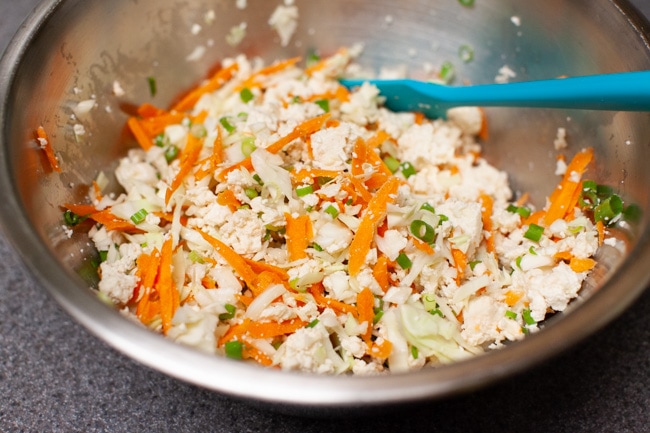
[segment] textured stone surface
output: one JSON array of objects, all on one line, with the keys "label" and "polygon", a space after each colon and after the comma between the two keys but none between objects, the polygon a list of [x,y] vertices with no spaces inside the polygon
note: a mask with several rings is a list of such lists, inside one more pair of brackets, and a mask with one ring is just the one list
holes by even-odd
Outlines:
[{"label": "textured stone surface", "polygon": [[[617,320],[570,351],[532,370],[471,394],[370,416],[336,419],[303,418],[266,411],[236,400],[186,384],[139,365],[108,347],[67,316],[45,292],[32,281],[4,240],[0,239],[0,400],[0,432],[36,431],[185,432],[359,432],[408,431],[487,432],[650,432],[650,289]],[[0,48],[2,52],[22,20],[38,1],[32,0],[0,2]],[[650,15],[650,1],[635,0],[641,9]]]}]

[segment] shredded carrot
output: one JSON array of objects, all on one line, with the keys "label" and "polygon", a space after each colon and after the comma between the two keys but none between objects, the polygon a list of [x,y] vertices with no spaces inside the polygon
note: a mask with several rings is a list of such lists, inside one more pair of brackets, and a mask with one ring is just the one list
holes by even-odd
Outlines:
[{"label": "shredded carrot", "polygon": [[308,322],[303,321],[299,319],[294,319],[286,321],[280,322],[273,321],[261,322],[255,321],[250,324],[248,332],[248,335],[253,338],[271,338],[279,336],[291,334],[307,325]]},{"label": "shredded carrot", "polygon": [[36,131],[36,136],[38,143],[40,147],[44,152],[50,166],[53,171],[58,172],[62,172],[57,158],[55,154],[49,138],[43,126],[39,126]]},{"label": "shredded carrot", "polygon": [[[279,153],[285,146],[298,139],[307,137],[319,130],[320,130],[327,120],[331,115],[330,113],[326,113],[310,119],[296,126],[290,133],[268,146],[265,150],[271,153]],[[226,179],[227,174],[236,169],[245,168],[249,171],[253,169],[250,156],[243,160],[228,167],[220,172],[217,177],[218,180],[222,181]]]},{"label": "shredded carrot", "polygon": [[535,224],[539,224],[544,217],[545,216],[545,212],[543,210],[539,210],[532,213],[526,218],[522,221],[522,224],[525,225]]},{"label": "shredded carrot", "polygon": [[301,60],[300,56],[279,61],[274,63],[257,71],[252,74],[240,84],[236,87],[236,91],[246,88],[261,87],[261,83],[259,81],[260,78],[264,76],[273,74],[289,68],[299,62]]},{"label": "shredded carrot", "polygon": [[295,171],[291,171],[292,180],[294,184],[303,184],[308,181],[312,181],[318,177],[325,178],[334,178],[341,174],[340,172],[331,170],[312,168],[307,169],[302,169]]},{"label": "shredded carrot", "polygon": [[201,285],[207,289],[213,289],[217,288],[217,285],[215,280],[209,276],[205,275],[201,280]]},{"label": "shredded carrot", "polygon": [[312,295],[317,304],[323,308],[330,308],[340,313],[347,313],[352,315],[355,319],[358,315],[357,309],[353,306],[343,302],[324,296],[324,289],[321,283],[317,283],[310,286],[309,291]]},{"label": "shredded carrot", "polygon": [[289,277],[288,272],[284,269],[264,262],[260,262],[250,259],[244,257],[244,260],[250,267],[255,273],[270,272],[276,274],[281,281],[288,281]]},{"label": "shredded carrot", "polygon": [[137,110],[137,114],[142,118],[157,117],[168,113],[168,112],[153,105],[149,103],[144,103],[139,106]]},{"label": "shredded carrot", "polygon": [[149,138],[149,142],[159,134],[163,133],[167,126],[180,123],[184,119],[185,115],[183,113],[176,112],[172,113],[166,113],[153,117],[149,117],[138,120],[139,125]]},{"label": "shredded carrot", "polygon": [[139,119],[135,117],[130,117],[127,121],[127,125],[138,143],[142,149],[146,151],[150,149],[153,145],[152,139],[147,132],[143,127]]},{"label": "shredded carrot", "polygon": [[286,223],[286,243],[289,259],[291,261],[299,260],[307,257],[306,250],[311,239],[309,235],[312,231],[311,224],[311,220],[309,215],[301,215],[295,218],[289,213],[285,213]]},{"label": "shredded carrot", "polygon": [[525,192],[518,198],[515,204],[517,206],[522,206],[526,204],[528,202],[529,198],[529,194],[526,192]]},{"label": "shredded carrot", "polygon": [[93,191],[93,192],[95,196],[95,200],[100,201],[102,198],[102,192],[100,187],[98,183],[94,180],[92,181]]},{"label": "shredded carrot", "polygon": [[170,236],[164,241],[161,252],[160,268],[155,286],[159,296],[160,300],[162,327],[163,332],[165,335],[171,326],[171,321],[175,312],[178,307],[180,302],[179,297],[179,293],[174,284],[172,274],[172,270],[173,248],[172,244],[173,240]]},{"label": "shredded carrot", "polygon": [[244,335],[248,330],[251,323],[251,318],[245,318],[242,322],[231,326],[226,332],[225,334],[220,337],[217,343],[218,346],[221,346],[227,342],[235,340],[241,341],[241,340]]},{"label": "shredded carrot", "polygon": [[238,63],[234,63],[231,65],[221,69],[215,73],[211,79],[205,84],[191,91],[177,103],[172,107],[171,111],[177,111],[181,112],[186,111],[192,108],[204,94],[216,91],[232,78],[238,69]]},{"label": "shredded carrot", "polygon": [[256,277],[253,285],[249,285],[249,289],[250,289],[254,297],[258,296],[269,287],[273,285],[281,284],[285,285],[286,281],[280,278],[276,273],[268,271],[264,271],[259,274]]},{"label": "shredded carrot", "polygon": [[515,305],[523,296],[523,292],[519,291],[515,291],[509,290],[505,293],[505,297],[504,301],[507,305],[511,307]]},{"label": "shredded carrot", "polygon": [[228,245],[200,230],[197,230],[206,241],[215,249],[217,253],[223,257],[228,263],[239,275],[246,283],[249,287],[253,287],[255,283],[257,274],[253,270],[248,264],[244,258],[238,254],[231,248]]},{"label": "shredded carrot", "polygon": [[552,224],[555,220],[564,218],[568,212],[573,210],[577,204],[577,197],[576,190],[581,189],[581,183],[580,178],[593,158],[593,148],[586,148],[576,154],[567,167],[566,172],[562,180],[551,195],[549,197],[549,206],[544,216],[543,221],[546,225]]},{"label": "shredded carrot", "polygon": [[197,161],[203,145],[203,139],[195,137],[193,133],[187,133],[187,142],[181,156],[180,170],[179,171],[174,178],[170,187],[166,193],[165,202],[168,203],[172,195],[180,186],[185,178],[191,171]]},{"label": "shredded carrot", "polygon": [[85,204],[73,204],[67,203],[62,206],[66,209],[81,217],[86,217],[92,214],[97,212],[96,206]]},{"label": "shredded carrot", "polygon": [[429,244],[415,237],[411,237],[411,240],[414,246],[421,251],[425,253],[430,255],[435,253],[433,247]]},{"label": "shredded carrot", "polygon": [[380,344],[373,342],[371,347],[369,351],[369,355],[376,358],[383,359],[387,359],[391,355],[393,346],[389,340],[383,339]]},{"label": "shredded carrot", "polygon": [[490,195],[486,194],[480,194],[480,200],[482,204],[482,218],[483,228],[490,234],[485,239],[488,252],[495,252],[495,239],[492,220],[493,206],[493,199]]},{"label": "shredded carrot", "polygon": [[217,166],[223,162],[223,144],[222,133],[221,128],[217,128],[217,136],[214,141],[212,154],[203,160],[197,163],[197,166],[200,167],[195,174],[195,179],[200,180],[206,176],[212,174],[216,170]]},{"label": "shredded carrot", "polygon": [[484,109],[480,108],[479,108],[482,117],[481,126],[480,130],[478,134],[478,138],[484,142],[488,140],[489,136],[489,132],[488,121],[487,116]]},{"label": "shredded carrot", "polygon": [[223,206],[228,206],[231,212],[235,212],[242,204],[236,197],[232,190],[224,190],[217,195],[217,203]]},{"label": "shredded carrot", "polygon": [[110,210],[110,208],[108,208],[91,214],[87,216],[96,222],[105,226],[107,230],[112,230],[128,232],[141,232],[132,222],[121,219],[114,215]]},{"label": "shredded carrot", "polygon": [[352,185],[357,196],[361,198],[365,204],[371,201],[372,197],[371,193],[370,193],[365,185],[360,179],[353,175],[348,175],[347,177]]},{"label": "shredded carrot", "polygon": [[263,366],[269,367],[273,364],[273,360],[269,357],[263,352],[253,345],[251,344],[244,344],[242,352],[242,359],[251,359],[255,361],[259,364]]},{"label": "shredded carrot", "polygon": [[159,252],[156,248],[151,255],[141,254],[136,261],[137,270],[136,273],[139,278],[138,290],[144,290],[136,307],[136,315],[144,325],[148,325],[153,320],[155,316],[160,314],[160,307],[158,294],[154,288],[154,284],[159,271],[160,261],[160,256]]},{"label": "shredded carrot", "polygon": [[[326,57],[322,59],[306,68],[305,67],[305,72],[307,76],[311,76],[316,72],[325,69],[331,62],[333,57]],[[348,50],[343,47],[338,50],[336,54],[342,55],[346,54]]]},{"label": "shredded carrot", "polygon": [[462,280],[463,280],[465,273],[465,269],[468,263],[467,256],[463,251],[452,247],[451,251],[454,262],[455,267],[457,271],[456,283],[460,286]]},{"label": "shredded carrot", "polygon": [[357,306],[359,322],[361,324],[365,322],[367,323],[366,331],[361,336],[366,343],[370,343],[372,334],[374,313],[374,296],[371,290],[366,287],[359,292],[357,296]]},{"label": "shredded carrot", "polygon": [[386,214],[386,205],[393,202],[399,185],[399,180],[395,177],[390,177],[387,181],[377,192],[368,203],[368,207],[363,214],[359,227],[356,232],[351,243],[349,256],[348,267],[349,274],[353,276],[357,275],[360,271],[365,261],[378,225],[384,218]]},{"label": "shredded carrot", "polygon": [[598,221],[597,221],[595,225],[598,233],[598,244],[600,247],[603,243],[605,238],[605,228],[604,223],[600,220]]},{"label": "shredded carrot", "polygon": [[566,251],[561,251],[556,253],[555,253],[553,257],[557,260],[569,261],[571,260],[573,256],[570,252]]},{"label": "shredded carrot", "polygon": [[584,258],[572,257],[569,263],[570,268],[576,273],[585,272],[591,270],[596,264],[596,260],[589,258]]},{"label": "shredded carrot", "polygon": [[246,296],[241,294],[237,294],[236,296],[239,302],[240,302],[246,306],[247,307],[253,302],[254,298],[249,296]]},{"label": "shredded carrot", "polygon": [[390,285],[388,270],[388,259],[385,255],[380,255],[377,259],[376,263],[373,267],[373,276],[381,288],[383,292],[387,291]]}]

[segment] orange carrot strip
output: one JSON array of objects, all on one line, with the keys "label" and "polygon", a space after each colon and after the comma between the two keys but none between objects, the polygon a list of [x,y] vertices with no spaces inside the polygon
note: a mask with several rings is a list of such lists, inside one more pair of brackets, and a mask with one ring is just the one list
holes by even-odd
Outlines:
[{"label": "orange carrot strip", "polygon": [[519,291],[516,291],[508,290],[505,294],[504,302],[509,306],[511,307],[515,305],[523,296],[523,292]]},{"label": "orange carrot strip", "polygon": [[356,193],[365,203],[369,203],[372,199],[372,195],[368,190],[363,182],[358,178],[352,175],[348,176],[350,182],[353,186]]},{"label": "orange carrot strip", "polygon": [[82,204],[73,204],[67,203],[62,206],[68,210],[79,216],[85,217],[97,212],[97,210],[94,205]]},{"label": "orange carrot strip", "polygon": [[243,257],[238,254],[226,244],[215,238],[199,230],[197,230],[201,235],[216,251],[220,255],[221,255],[246,283],[250,287],[254,287],[257,275],[244,259]]},{"label": "orange carrot strip", "polygon": [[44,151],[47,158],[49,164],[53,171],[57,172],[61,172],[61,169],[59,165],[58,160],[55,154],[50,141],[46,132],[43,126],[39,126],[36,131],[36,137],[40,148]]},{"label": "orange carrot strip", "polygon": [[111,230],[131,232],[138,232],[142,230],[137,229],[135,225],[129,221],[124,220],[116,216],[108,209],[104,209],[104,210],[90,214],[88,217],[96,222],[105,226],[107,230]]},{"label": "orange carrot strip", "polygon": [[137,110],[137,114],[142,118],[157,117],[168,113],[167,111],[159,108],[149,103],[144,103],[139,106]]},{"label": "orange carrot strip", "polygon": [[562,180],[551,195],[549,197],[550,205],[543,218],[543,222],[548,225],[559,219],[564,218],[569,211],[573,210],[577,203],[577,198],[576,189],[581,189],[581,183],[580,178],[593,158],[593,148],[586,148],[576,154],[567,167],[566,172]]},{"label": "orange carrot strip", "polygon": [[163,333],[166,334],[171,326],[171,321],[175,312],[178,307],[180,302],[179,297],[179,293],[174,284],[172,274],[172,258],[173,254],[172,237],[170,236],[164,241],[161,252],[160,268],[155,287],[159,295],[160,300],[162,327]]},{"label": "orange carrot strip", "polygon": [[605,238],[605,230],[604,223],[600,220],[596,222],[596,227],[598,234],[598,244],[600,247],[603,243]]},{"label": "orange carrot strip", "polygon": [[317,283],[310,286],[309,291],[318,305],[324,308],[330,308],[340,313],[347,313],[352,315],[355,319],[358,315],[357,309],[353,306],[337,300],[324,296],[324,289],[321,283]]},{"label": "orange carrot strip", "polygon": [[493,199],[490,195],[486,194],[480,194],[480,200],[482,204],[481,215],[482,213],[482,221],[484,230],[488,231],[489,235],[485,240],[488,252],[495,252],[495,234],[493,228],[492,218],[493,210]]},{"label": "orange carrot strip", "polygon": [[553,257],[557,260],[570,261],[573,257],[573,256],[570,252],[566,251],[561,251],[556,253],[555,253]]},{"label": "orange carrot strip", "polygon": [[172,113],[162,114],[158,116],[145,118],[138,120],[139,125],[148,136],[150,141],[156,136],[164,131],[167,126],[175,124],[181,123],[185,116],[183,113],[174,112]]},{"label": "orange carrot strip", "polygon": [[366,321],[367,325],[366,331],[361,336],[366,343],[370,343],[372,334],[374,313],[374,296],[371,290],[366,287],[359,292],[357,296],[357,306],[359,322],[360,324]]},{"label": "orange carrot strip", "polygon": [[378,258],[373,268],[373,276],[383,291],[386,292],[390,285],[388,270],[388,258],[382,254]]},{"label": "orange carrot strip", "polygon": [[[267,147],[265,150],[271,153],[277,153],[282,150],[285,146],[297,139],[307,137],[319,130],[320,130],[327,120],[331,115],[330,113],[326,113],[308,120],[297,126],[288,134]],[[220,172],[217,177],[217,180],[224,181],[228,173],[236,169],[243,168],[250,170],[252,170],[252,165],[250,156],[243,160],[230,166]]]},{"label": "orange carrot strip", "polygon": [[249,286],[249,288],[253,294],[254,298],[258,296],[271,285],[282,284],[286,283],[275,273],[268,271],[264,271],[256,276],[254,284]]},{"label": "orange carrot strip", "polygon": [[478,138],[485,142],[486,141],[488,140],[489,136],[489,129],[488,120],[484,109],[480,108],[479,109],[481,113],[482,117],[481,127],[478,134]]},{"label": "orange carrot strip", "polygon": [[232,78],[234,74],[238,69],[238,63],[233,63],[233,64],[216,72],[210,80],[205,84],[196,88],[190,92],[172,107],[171,111],[180,111],[178,112],[186,111],[192,108],[204,94],[216,91]]},{"label": "orange carrot strip", "polygon": [[387,204],[392,203],[395,197],[399,184],[399,180],[395,177],[390,177],[387,181],[370,200],[367,208],[363,214],[360,224],[350,246],[348,265],[349,274],[353,276],[358,274],[364,264],[377,228],[379,224],[385,217]]},{"label": "orange carrot strip", "polygon": [[236,88],[235,90],[238,91],[245,88],[261,87],[261,83],[257,80],[263,76],[270,75],[281,71],[290,67],[294,65],[302,59],[299,57],[295,57],[293,58],[287,59],[280,61],[268,66],[261,69],[257,71],[252,74],[240,84]]},{"label": "orange carrot strip", "polygon": [[292,179],[295,184],[300,184],[304,183],[308,181],[312,181],[316,178],[321,177],[330,178],[334,178],[338,176],[340,172],[332,170],[321,169],[313,168],[307,169],[300,169],[300,170],[291,172]]},{"label": "orange carrot strip", "polygon": [[127,125],[138,143],[145,151],[150,149],[153,145],[153,141],[138,119],[134,117],[130,117],[127,121]]},{"label": "orange carrot strip", "polygon": [[429,244],[416,238],[417,237],[411,237],[411,239],[415,247],[419,249],[421,251],[425,253],[430,255],[435,253],[433,247]]},{"label": "orange carrot strip", "polygon": [[273,273],[277,275],[281,281],[288,281],[289,277],[288,273],[285,269],[266,263],[257,261],[250,259],[244,257],[244,260],[250,267],[255,273],[269,272]]},{"label": "orange carrot strip", "polygon": [[232,212],[235,212],[242,204],[236,197],[232,190],[224,190],[217,195],[217,203],[223,206],[228,206]]},{"label": "orange carrot strip", "polygon": [[532,213],[526,218],[522,221],[522,224],[526,225],[535,224],[539,224],[544,217],[545,213],[543,210],[539,210]]},{"label": "orange carrot strip", "polygon": [[236,296],[239,302],[240,302],[246,306],[247,307],[253,302],[254,298],[252,297],[246,296],[241,294],[237,294]]},{"label": "orange carrot strip", "polygon": [[301,215],[295,218],[289,213],[285,213],[286,223],[286,243],[290,262],[291,261],[299,260],[303,258],[307,257],[306,249],[310,240],[309,234],[311,225],[311,220],[309,215]]},{"label": "orange carrot strip", "polygon": [[248,335],[253,338],[271,338],[283,335],[291,334],[307,325],[308,322],[303,321],[299,319],[286,320],[288,321],[278,322],[273,321],[267,322],[259,322],[255,321],[251,323],[248,331]]},{"label": "orange carrot strip", "polygon": [[242,323],[237,324],[233,325],[227,330],[225,334],[220,337],[217,344],[221,346],[227,342],[235,340],[241,340],[243,336],[247,332],[251,322],[251,319],[245,318]]},{"label": "orange carrot strip", "polygon": [[144,325],[148,325],[156,315],[160,314],[160,309],[158,293],[154,289],[155,280],[158,274],[160,263],[160,254],[156,248],[151,255],[141,254],[136,261],[137,270],[136,272],[140,280],[138,286],[138,290],[144,290],[144,293],[140,299],[136,307],[136,315]]},{"label": "orange carrot strip", "polygon": [[198,159],[203,144],[203,140],[194,136],[192,133],[188,133],[187,138],[187,142],[181,156],[180,169],[173,180],[171,185],[166,194],[165,202],[168,203],[172,195],[182,183],[184,179],[190,172]]},{"label": "orange carrot strip", "polygon": [[273,360],[269,357],[263,352],[258,349],[258,348],[251,344],[244,344],[242,351],[242,359],[251,359],[259,364],[267,367],[273,365]]},{"label": "orange carrot strip", "polygon": [[369,355],[376,358],[383,359],[387,359],[390,355],[392,351],[392,343],[388,340],[384,340],[379,344],[373,342],[371,347],[369,351]]},{"label": "orange carrot strip", "polygon": [[461,250],[453,248],[452,247],[451,251],[454,262],[455,267],[457,271],[456,283],[460,286],[461,282],[464,277],[465,273],[465,269],[468,263],[466,254]]},{"label": "orange carrot strip", "polygon": [[596,260],[589,258],[584,258],[572,257],[570,260],[569,265],[572,270],[577,273],[584,272],[591,270],[596,264]]}]

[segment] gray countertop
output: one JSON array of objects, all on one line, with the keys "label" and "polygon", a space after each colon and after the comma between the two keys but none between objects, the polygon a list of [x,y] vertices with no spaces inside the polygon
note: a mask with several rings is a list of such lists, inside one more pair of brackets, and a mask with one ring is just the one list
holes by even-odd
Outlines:
[{"label": "gray countertop", "polygon": [[[318,419],[285,415],[258,408],[237,400],[184,383],[137,364],[104,344],[71,319],[28,274],[0,236],[0,432],[71,432],[75,431],[146,432],[322,432],[445,431],[456,432],[650,432],[650,289],[646,291],[634,305],[615,321],[566,353],[522,374],[469,394],[368,416]],[[1,0],[0,5],[0,53],[3,49],[38,0]],[[634,0],[640,9],[650,16],[650,0]]]}]

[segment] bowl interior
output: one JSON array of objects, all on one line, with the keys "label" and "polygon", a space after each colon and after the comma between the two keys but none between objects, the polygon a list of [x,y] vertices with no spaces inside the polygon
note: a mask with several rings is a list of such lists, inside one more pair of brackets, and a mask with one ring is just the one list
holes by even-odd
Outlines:
[{"label": "bowl interior", "polygon": [[[618,255],[608,255],[603,269],[590,283],[583,300],[569,313],[553,318],[542,332],[498,352],[452,366],[410,374],[400,378],[323,378],[268,371],[215,358],[179,347],[128,322],[95,298],[83,273],[91,254],[88,239],[79,234],[69,238],[62,228],[62,203],[83,201],[89,184],[101,170],[109,176],[119,156],[136,144],[123,127],[130,111],[144,101],[163,107],[202,78],[225,57],[242,53],[270,60],[307,55],[313,51],[328,55],[342,46],[363,42],[365,48],[358,62],[368,68],[404,65],[412,76],[421,77],[447,60],[455,66],[455,83],[491,83],[505,64],[517,74],[512,81],[649,69],[650,55],[645,24],[624,0],[477,1],[471,8],[454,1],[331,0],[327,2],[298,0],[299,27],[285,48],[267,20],[279,2],[249,0],[246,9],[237,8],[234,1],[154,0],[126,0],[45,1],[30,18],[5,55],[2,65],[2,134],[0,187],[4,198],[1,215],[5,233],[40,281],[77,319],[118,349],[155,368],[207,387],[252,398],[310,404],[378,403],[443,395],[472,387],[521,369],[560,350],[610,320],[644,289],[649,278],[642,264],[650,259],[648,235],[650,132],[648,113],[600,112],[493,108],[487,110],[491,133],[483,149],[488,160],[509,173],[514,191],[528,192],[539,207],[556,184],[554,140],[558,127],[566,128],[570,155],[586,146],[594,146],[597,163],[589,176],[614,187],[626,201],[637,204],[644,211],[641,221],[627,232],[631,260],[622,262]],[[62,173],[52,173],[34,141],[34,130],[41,124],[49,133],[62,165]],[[235,47],[227,43],[226,36],[239,23],[246,23],[246,37]],[[72,116],[79,101],[96,99],[97,107],[83,116]],[[474,60],[463,62],[458,53],[460,46],[472,46]],[[248,378],[234,390],[228,374]],[[186,60],[200,46],[206,50],[199,60]],[[158,90],[152,98],[147,81],[155,76]],[[76,138],[74,125],[82,124],[88,134]],[[126,91],[122,97],[112,93],[115,81]],[[202,27],[196,35],[191,30],[196,23]],[[205,20],[213,10],[214,21]],[[318,392],[307,390],[310,382]]]}]

